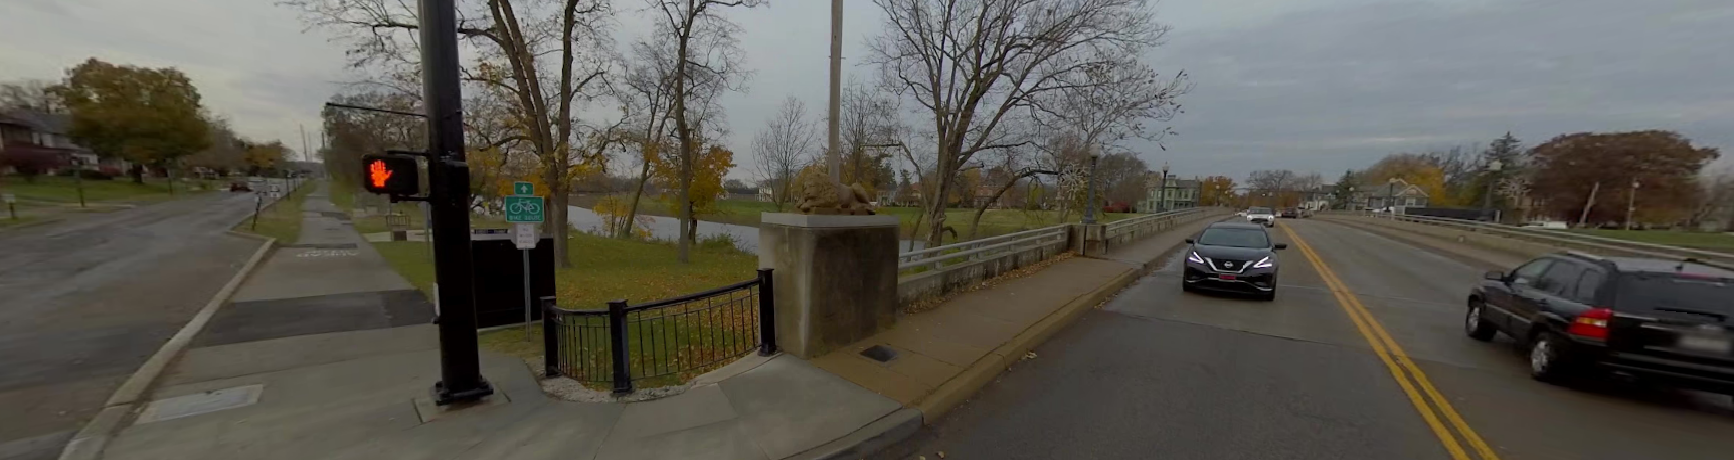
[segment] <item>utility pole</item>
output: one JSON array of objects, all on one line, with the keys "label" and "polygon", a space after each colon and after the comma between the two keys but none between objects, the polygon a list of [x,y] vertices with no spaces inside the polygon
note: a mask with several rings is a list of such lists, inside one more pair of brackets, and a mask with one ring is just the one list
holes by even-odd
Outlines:
[{"label": "utility pole", "polygon": [[1587,220],[1587,217],[1593,207],[1598,192],[1600,187],[1600,182],[1596,181],[1593,185],[1590,193],[1578,221],[1578,227],[1583,228]]},{"label": "utility pole", "polygon": [[840,146],[839,131],[840,111],[842,32],[843,21],[842,0],[832,0],[830,74],[830,86],[828,114],[828,148],[826,156],[829,176],[834,181],[840,181]]},{"label": "utility pole", "polygon": [[1497,175],[1502,168],[1502,162],[1498,160],[1492,160],[1487,167],[1487,181],[1488,183],[1482,206],[1483,215],[1491,217],[1492,203],[1495,187],[1498,178]]},{"label": "utility pole", "polygon": [[428,124],[429,209],[437,237],[434,243],[435,274],[438,290],[441,379],[431,390],[436,405],[473,401],[495,393],[480,373],[478,342],[473,294],[472,255],[469,239],[469,170],[465,164],[455,0],[420,0],[419,11],[425,117]]},{"label": "utility pole", "polygon": [[1086,190],[1087,194],[1082,223],[1086,225],[1096,224],[1095,211],[1095,175],[1098,156],[1093,154],[1090,157],[1090,166],[1089,175],[1087,178]]},{"label": "utility pole", "polygon": [[1631,184],[1631,188],[1629,192],[1628,203],[1628,207],[1624,224],[1624,230],[1631,230],[1633,223],[1633,215],[1635,211],[1635,196],[1641,186],[1640,182],[1638,180],[1634,179]]}]

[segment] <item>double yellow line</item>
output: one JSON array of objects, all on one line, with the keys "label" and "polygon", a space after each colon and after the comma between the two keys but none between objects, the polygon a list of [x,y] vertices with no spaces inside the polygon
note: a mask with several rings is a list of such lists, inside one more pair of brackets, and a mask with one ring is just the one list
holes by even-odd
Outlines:
[{"label": "double yellow line", "polygon": [[[1498,456],[1462,418],[1449,402],[1433,385],[1377,320],[1308,244],[1285,225],[1281,225],[1282,229],[1317,270],[1339,303],[1407,396],[1412,404],[1454,460],[1470,460],[1477,457],[1483,460],[1499,460]],[[1458,440],[1459,435],[1476,454],[1473,458]],[[1450,423],[1450,428],[1440,421],[1441,417]]]}]

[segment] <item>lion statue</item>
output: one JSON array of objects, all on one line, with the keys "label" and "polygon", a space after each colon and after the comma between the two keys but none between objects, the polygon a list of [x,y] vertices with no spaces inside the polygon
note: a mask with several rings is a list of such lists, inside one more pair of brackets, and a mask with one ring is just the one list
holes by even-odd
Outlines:
[{"label": "lion statue", "polygon": [[800,195],[795,208],[803,214],[826,215],[874,215],[875,213],[865,191],[859,183],[852,186],[846,186],[839,181],[830,179],[828,175],[818,168],[810,168],[801,172],[796,185]]}]

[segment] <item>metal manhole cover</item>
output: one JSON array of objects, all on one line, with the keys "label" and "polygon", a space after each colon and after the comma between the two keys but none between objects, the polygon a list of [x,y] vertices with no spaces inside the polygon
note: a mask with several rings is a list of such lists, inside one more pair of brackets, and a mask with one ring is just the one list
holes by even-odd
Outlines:
[{"label": "metal manhole cover", "polygon": [[158,400],[151,402],[140,415],[134,424],[140,424],[181,418],[256,404],[263,390],[263,383],[229,388]]},{"label": "metal manhole cover", "polygon": [[879,362],[888,362],[897,358],[897,353],[894,349],[880,345],[875,345],[865,349],[860,353],[861,355]]}]

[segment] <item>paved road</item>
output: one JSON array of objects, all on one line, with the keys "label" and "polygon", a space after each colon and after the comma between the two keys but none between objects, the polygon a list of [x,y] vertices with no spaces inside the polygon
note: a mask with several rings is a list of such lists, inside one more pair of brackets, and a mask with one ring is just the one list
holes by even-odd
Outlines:
[{"label": "paved road", "polygon": [[186,199],[0,233],[0,415],[0,459],[53,459],[70,436],[99,410],[111,393],[209,300],[257,248],[259,241],[225,234],[225,230],[253,209],[253,195],[215,192]]},{"label": "paved road", "polygon": [[[1193,459],[1484,459],[1434,402],[1421,402],[1462,455],[1452,453],[1327,286],[1324,276],[1296,246],[1282,254],[1282,292],[1274,303],[1180,292],[1176,260],[1036,349],[1037,357],[1015,366],[971,401],[878,458],[934,458],[943,450],[947,459],[1160,458]],[[1470,430],[1500,459],[1728,459],[1734,450],[1734,409],[1726,396],[1617,384],[1570,390],[1529,380],[1523,358],[1505,337],[1492,344],[1471,341],[1460,332],[1461,299],[1483,269],[1366,232],[1324,221],[1285,221],[1400,346]],[[1419,379],[1406,378],[1422,400],[1427,400]],[[1283,230],[1276,230],[1278,242],[1295,243]]]}]

